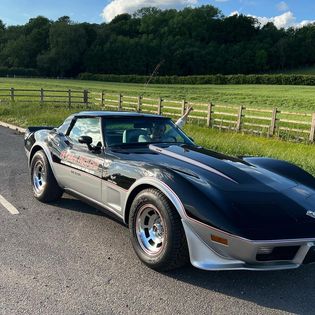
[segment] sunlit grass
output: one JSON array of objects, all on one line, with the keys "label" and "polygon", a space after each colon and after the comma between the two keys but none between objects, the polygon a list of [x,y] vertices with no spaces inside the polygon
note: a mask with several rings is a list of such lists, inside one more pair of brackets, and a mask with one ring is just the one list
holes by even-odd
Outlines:
[{"label": "sunlit grass", "polygon": [[266,85],[151,85],[146,87],[142,84],[109,83],[92,81],[68,80],[40,79],[22,79],[0,78],[0,87],[3,88],[15,87],[13,88],[56,89],[77,89],[81,90],[86,89],[97,92],[103,90],[108,93],[121,93],[134,96],[143,95],[151,97],[162,97],[166,99],[177,100],[185,99],[191,101],[213,102],[215,104],[222,104],[241,105],[260,108],[269,108],[276,107],[280,109],[308,112],[315,112],[315,87],[309,86],[288,86]]},{"label": "sunlit grass", "polygon": [[315,175],[315,145],[288,142],[277,139],[269,139],[261,137],[249,135],[244,135],[236,133],[225,132],[221,132],[217,130],[202,127],[187,125],[185,128],[185,132],[193,138],[198,144],[216,151],[235,156],[266,156],[289,161],[305,169],[314,175]]}]

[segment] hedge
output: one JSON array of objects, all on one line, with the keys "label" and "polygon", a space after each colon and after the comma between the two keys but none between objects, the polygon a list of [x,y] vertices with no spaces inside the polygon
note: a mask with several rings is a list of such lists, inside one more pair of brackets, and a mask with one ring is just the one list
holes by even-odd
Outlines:
[{"label": "hedge", "polygon": [[1,77],[12,76],[17,76],[30,77],[39,76],[39,74],[37,70],[36,69],[24,68],[14,68],[0,67],[0,75]]},{"label": "hedge", "polygon": [[[150,83],[155,84],[232,84],[258,84],[281,85],[308,85],[312,86],[315,85],[315,75],[280,74],[245,75],[240,74],[236,75],[222,75],[219,74],[215,75],[191,76],[158,76],[151,79]],[[133,75],[122,75],[102,74],[83,73],[79,74],[79,79],[109,82],[134,83],[146,83],[150,78],[149,76]]]}]

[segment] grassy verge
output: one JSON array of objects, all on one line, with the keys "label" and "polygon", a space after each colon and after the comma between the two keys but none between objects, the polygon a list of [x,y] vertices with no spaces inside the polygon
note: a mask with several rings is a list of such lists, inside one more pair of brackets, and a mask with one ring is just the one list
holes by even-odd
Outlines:
[{"label": "grassy verge", "polygon": [[235,156],[266,156],[289,161],[303,168],[315,176],[315,162],[314,158],[315,154],[315,146],[306,144],[285,142],[277,139],[268,139],[260,137],[226,132],[220,132],[216,130],[197,126],[187,125],[185,128],[185,132],[195,140],[198,144],[216,151]]}]

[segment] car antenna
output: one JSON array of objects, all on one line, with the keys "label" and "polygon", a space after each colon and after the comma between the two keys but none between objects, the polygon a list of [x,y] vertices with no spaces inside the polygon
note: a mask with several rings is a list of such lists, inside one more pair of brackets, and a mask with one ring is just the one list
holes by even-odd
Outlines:
[{"label": "car antenna", "polygon": [[153,71],[146,82],[145,83],[143,89],[143,93],[142,91],[141,97],[143,97],[143,96],[148,85],[149,85],[153,78],[154,78],[165,61],[163,60],[161,60],[155,67]]}]

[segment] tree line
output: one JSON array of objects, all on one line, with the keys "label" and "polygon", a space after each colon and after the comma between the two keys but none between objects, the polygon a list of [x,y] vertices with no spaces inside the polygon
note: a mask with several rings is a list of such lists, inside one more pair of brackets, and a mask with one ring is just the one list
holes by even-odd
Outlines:
[{"label": "tree line", "polygon": [[276,72],[294,68],[315,65],[315,25],[311,24],[301,28],[277,29],[272,23],[262,26],[253,18],[242,15],[224,16],[220,10],[210,5],[193,8],[186,8],[182,10],[162,10],[155,8],[142,8],[132,15],[128,14],[117,15],[110,23],[95,24],[85,23],[75,23],[65,16],[53,21],[41,16],[31,19],[23,26],[6,26],[0,19],[0,70],[7,69],[30,69],[41,75],[52,76],[72,77],[84,72],[99,74],[126,74],[149,75],[156,68],[159,75],[177,76],[216,74],[246,74]]}]

